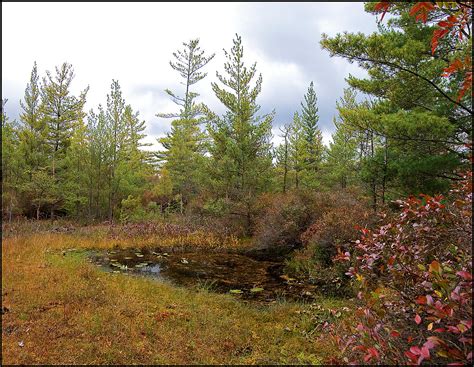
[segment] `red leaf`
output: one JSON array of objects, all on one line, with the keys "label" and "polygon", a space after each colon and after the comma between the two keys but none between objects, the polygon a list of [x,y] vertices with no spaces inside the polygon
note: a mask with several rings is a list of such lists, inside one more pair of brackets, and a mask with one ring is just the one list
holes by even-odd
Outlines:
[{"label": "red leaf", "polygon": [[440,21],[439,23],[438,21],[438,26],[445,28],[448,27],[452,27],[453,25],[452,23],[445,21]]},{"label": "red leaf", "polygon": [[379,2],[375,5],[374,10],[378,12],[382,12],[383,11],[380,21],[380,23],[383,19],[386,13],[389,9],[392,4],[388,1],[383,1]]},{"label": "red leaf", "polygon": [[462,320],[461,323],[464,324],[469,330],[472,326],[472,319],[470,320]]},{"label": "red leaf", "polygon": [[433,32],[433,36],[431,41],[432,49],[432,53],[433,55],[435,51],[438,46],[439,40],[440,39],[446,35],[448,32],[449,34],[449,30],[445,29],[438,29]]},{"label": "red leaf", "polygon": [[375,11],[383,11],[390,7],[390,2],[386,1],[381,1],[376,4],[374,8]]},{"label": "red leaf", "polygon": [[435,345],[435,346],[441,344],[443,344],[443,341],[439,338],[435,336],[431,336],[426,339]]},{"label": "red leaf", "polygon": [[459,271],[455,274],[461,277],[466,280],[472,280],[472,276],[469,272],[465,271]]},{"label": "red leaf", "polygon": [[415,318],[415,322],[418,324],[420,324],[422,320],[420,316],[417,314],[416,314]]},{"label": "red leaf", "polygon": [[352,351],[359,350],[364,351],[368,348],[367,347],[363,345],[359,345],[354,347],[353,346]]},{"label": "red leaf", "polygon": [[414,354],[415,355],[421,355],[421,351],[419,347],[417,346],[413,346],[411,347],[410,348],[410,352]]},{"label": "red leaf", "polygon": [[448,67],[443,69],[444,73],[441,75],[447,77],[454,73],[463,68],[463,65],[461,61],[462,60],[456,59],[451,62],[451,63]]},{"label": "red leaf", "polygon": [[419,296],[416,300],[415,302],[418,304],[423,305],[427,303],[426,301],[426,297],[424,296]]},{"label": "red leaf", "polygon": [[417,359],[416,355],[415,355],[409,351],[407,351],[406,350],[405,355],[413,361],[416,361]]},{"label": "red leaf", "polygon": [[400,335],[400,333],[398,331],[394,330],[393,329],[390,333],[391,336],[394,337],[399,337]]},{"label": "red leaf", "polygon": [[373,357],[377,358],[379,357],[379,353],[378,353],[377,349],[376,349],[372,347],[368,349],[368,351],[371,355]]},{"label": "red leaf", "polygon": [[411,8],[410,12],[410,16],[415,16],[416,14],[416,20],[422,20],[426,24],[428,12],[435,9],[434,5],[430,2],[418,2]]},{"label": "red leaf", "polygon": [[421,349],[421,355],[425,358],[429,358],[430,356],[430,352],[428,348],[424,346]]},{"label": "red leaf", "polygon": [[453,23],[457,22],[457,17],[453,15],[452,15],[448,17],[447,20],[448,22]]}]

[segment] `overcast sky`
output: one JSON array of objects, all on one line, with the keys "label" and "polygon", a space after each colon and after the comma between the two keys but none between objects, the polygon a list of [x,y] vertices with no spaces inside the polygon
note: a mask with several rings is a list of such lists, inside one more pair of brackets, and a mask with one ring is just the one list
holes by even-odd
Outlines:
[{"label": "overcast sky", "polygon": [[[200,37],[200,45],[208,54],[216,53],[215,57],[205,68],[209,75],[195,86],[200,95],[197,102],[203,102],[216,112],[222,113],[224,109],[213,93],[210,84],[216,80],[216,71],[223,73],[224,56],[223,49],[230,50],[236,32],[241,36],[244,49],[244,61],[248,66],[257,61],[257,71],[263,75],[263,88],[258,100],[262,114],[276,110],[273,130],[274,136],[279,134],[278,126],[291,121],[294,112],[301,109],[300,102],[313,80],[318,100],[320,125],[326,145],[334,128],[332,120],[336,114],[335,103],[342,95],[349,73],[358,76],[366,75],[358,66],[339,58],[330,58],[328,52],[319,47],[322,32],[332,35],[342,31],[371,33],[377,29],[375,16],[365,13],[363,3],[327,3],[2,3],[2,98],[8,98],[6,112],[10,118],[18,118],[20,103],[35,60],[41,77],[65,61],[73,65],[76,74],[71,91],[76,95],[89,84],[90,88],[87,98],[86,110],[95,109],[99,103],[105,104],[112,79],[119,80],[124,97],[147,123],[147,141],[154,144],[153,149],[157,149],[156,138],[164,135],[170,128],[171,120],[155,117],[156,112],[177,112],[177,106],[172,103],[164,92],[165,87],[178,92],[182,91],[178,74],[169,65],[173,52],[182,48],[182,42]],[[277,145],[282,140],[275,136],[274,141]]]}]

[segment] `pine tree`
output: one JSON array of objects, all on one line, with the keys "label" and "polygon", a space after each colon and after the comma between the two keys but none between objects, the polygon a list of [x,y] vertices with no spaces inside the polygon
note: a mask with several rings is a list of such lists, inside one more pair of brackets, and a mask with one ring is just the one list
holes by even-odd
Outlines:
[{"label": "pine tree", "polygon": [[[46,72],[47,77],[43,79],[43,83],[41,91],[42,99],[41,111],[44,115],[48,128],[48,141],[52,148],[54,158],[59,159],[64,155],[66,150],[70,144],[70,140],[79,121],[84,117],[83,108],[86,98],[88,87],[77,97],[70,95],[70,86],[74,77],[74,71],[71,64],[63,63],[60,67],[56,67],[56,75],[53,77],[49,71]],[[53,161],[53,173],[55,169]]]},{"label": "pine tree", "polygon": [[189,40],[189,43],[183,43],[184,49],[174,52],[175,62],[170,61],[170,66],[175,70],[179,72],[180,76],[184,79],[185,91],[184,97],[180,97],[169,89],[164,90],[172,99],[176,104],[182,107],[179,113],[157,114],[157,117],[191,119],[196,118],[201,112],[200,108],[194,103],[194,99],[200,95],[190,90],[192,86],[207,76],[206,72],[199,71],[212,60],[215,54],[208,56],[204,55],[205,51],[201,50],[199,46],[199,39]]},{"label": "pine tree", "polygon": [[20,146],[19,148],[24,159],[26,173],[31,181],[33,172],[40,168],[45,168],[47,164],[48,155],[47,136],[48,133],[46,123],[41,110],[41,101],[40,88],[38,83],[39,77],[37,71],[37,65],[35,61],[31,74],[30,80],[25,90],[24,101],[20,101],[20,105],[23,111],[20,115],[20,119],[22,126],[19,132]]},{"label": "pine tree", "polygon": [[204,144],[203,146],[204,135],[199,128],[193,119],[179,119],[172,122],[171,132],[165,137],[159,140],[165,149],[160,156],[161,160],[165,161],[164,167],[168,170],[171,179],[173,183],[174,192],[183,197],[186,201],[189,195],[198,191],[198,171],[203,169],[204,151]]},{"label": "pine tree", "polygon": [[71,138],[70,145],[66,153],[65,164],[64,180],[60,187],[64,201],[64,209],[69,216],[76,217],[82,217],[87,214],[88,194],[88,169],[90,166],[89,145],[87,138],[87,126],[81,119],[78,123]]},{"label": "pine tree", "polygon": [[301,102],[302,111],[301,118],[305,143],[305,165],[304,169],[306,174],[306,185],[310,186],[314,185],[314,180],[316,179],[315,172],[319,169],[323,152],[322,135],[318,125],[319,118],[317,104],[317,99],[313,84],[313,82],[311,82],[307,92],[304,97],[304,103]]},{"label": "pine tree", "polygon": [[[334,123],[336,130],[332,137],[332,141],[329,146],[326,167],[329,177],[332,182],[338,182],[343,190],[352,180],[356,176],[357,145],[358,147],[357,133],[351,125],[339,115],[339,119],[334,119]],[[343,97],[336,104],[338,110],[355,108],[356,104],[356,92],[352,89],[345,89]]]},{"label": "pine tree", "polygon": [[[88,169],[87,181],[84,185],[88,189],[81,194],[81,210],[85,209],[83,197],[87,197],[88,211],[91,217],[101,218],[107,216],[111,221],[115,220],[123,200],[129,198],[136,201],[148,185],[146,180],[152,173],[148,155],[142,148],[149,145],[142,142],[145,135],[145,121],[140,120],[138,111],[134,112],[132,106],[126,103],[123,97],[119,81],[112,80],[110,92],[107,96],[107,105],[106,109],[99,105],[97,114],[92,109],[88,115],[88,121],[83,140],[87,138],[88,144],[86,148],[84,160],[89,162]],[[76,151],[85,152],[77,146]]]},{"label": "pine tree", "polygon": [[357,141],[343,124],[334,119],[334,123],[336,127],[336,131],[332,136],[332,141],[329,146],[328,152],[328,156],[326,164],[326,169],[328,170],[331,181],[339,183],[340,187],[343,189],[347,187],[351,180],[351,178],[355,176],[355,168],[357,153],[356,149],[357,147]]},{"label": "pine tree", "polygon": [[260,107],[256,102],[257,97],[261,91],[262,81],[261,73],[257,78],[255,86],[251,87],[251,82],[256,73],[256,62],[249,68],[245,67],[243,61],[243,49],[240,36],[236,35],[230,53],[224,50],[227,61],[224,66],[227,78],[216,72],[217,77],[221,83],[232,91],[222,88],[216,83],[212,83],[212,88],[217,97],[227,109],[226,113],[221,117],[217,116],[207,109],[209,118],[208,131],[211,139],[210,152],[212,157],[211,172],[217,184],[216,188],[222,194],[244,204],[248,228],[250,224],[250,210],[255,194],[264,190],[268,187],[272,164],[271,143],[271,126],[274,113],[261,117],[257,115]]},{"label": "pine tree", "polygon": [[5,107],[8,100],[6,99],[2,99],[1,118],[1,123],[2,133],[1,137],[2,153],[2,165],[1,169],[2,185],[2,214],[11,221],[14,211],[18,205],[18,193],[22,179],[22,170],[21,157],[19,153],[19,143],[18,132],[19,128],[18,124],[15,120],[11,121],[6,114]]},{"label": "pine tree", "polygon": [[146,127],[144,120],[140,120],[138,111],[134,112],[130,104],[126,104],[123,116],[125,132],[126,133],[123,149],[123,159],[120,160],[117,172],[121,178],[121,190],[120,194],[121,200],[129,196],[138,197],[144,189],[147,177],[151,174],[151,167],[148,163],[148,153],[140,148],[152,145],[141,141],[145,136],[144,131]]},{"label": "pine tree", "polygon": [[[48,142],[51,152],[50,164],[52,177],[56,187],[61,187],[63,181],[62,177],[64,160],[68,148],[75,130],[80,124],[84,116],[83,107],[85,103],[88,87],[77,97],[70,95],[70,86],[74,77],[73,66],[67,63],[63,63],[60,67],[56,67],[56,75],[53,77],[49,71],[46,72],[47,77],[43,79],[43,84],[41,88],[41,95],[42,99],[41,110],[48,128],[47,144]],[[58,189],[56,195],[56,199],[51,206],[51,218],[53,218],[55,207],[63,201],[61,194]]]},{"label": "pine tree", "polygon": [[295,112],[294,114],[289,136],[289,150],[290,164],[295,175],[295,186],[297,190],[300,185],[301,177],[301,173],[305,167],[306,147],[306,142],[303,128],[303,124],[300,116],[298,112]]},{"label": "pine tree", "polygon": [[288,174],[291,168],[290,161],[289,142],[289,138],[291,131],[291,124],[287,124],[280,128],[281,134],[282,139],[283,137],[283,143],[278,146],[275,151],[276,161],[277,167],[283,168],[283,175],[282,190],[284,194],[287,190],[288,184],[287,185],[288,178]]},{"label": "pine tree", "polygon": [[118,196],[120,181],[120,177],[117,177],[117,169],[122,159],[124,159],[125,154],[124,149],[126,137],[126,126],[124,118],[125,105],[125,101],[122,95],[121,89],[118,81],[113,80],[111,86],[111,92],[107,96],[107,107],[106,111],[107,131],[110,143],[108,146],[109,150],[108,154],[111,160],[110,164],[108,177],[109,181],[108,214],[110,220],[114,220],[114,208],[119,204]]},{"label": "pine tree", "polygon": [[89,195],[89,216],[99,218],[103,217],[104,213],[103,208],[107,207],[108,190],[107,192],[108,178],[108,168],[110,163],[109,148],[110,142],[108,139],[109,135],[107,129],[107,124],[105,112],[102,106],[98,105],[98,115],[92,109],[88,115],[87,133],[86,133],[89,144],[89,163],[90,161],[88,187]]},{"label": "pine tree", "polygon": [[202,113],[202,108],[193,101],[199,95],[190,88],[206,77],[207,73],[200,70],[214,58],[215,54],[204,56],[205,52],[199,48],[199,39],[195,39],[183,44],[185,48],[181,51],[174,52],[175,62],[170,61],[171,67],[178,72],[184,81],[185,89],[184,97],[180,97],[169,89],[165,90],[175,103],[182,107],[179,113],[157,114],[158,117],[173,118],[171,129],[167,136],[158,140],[162,145],[164,150],[157,153],[158,160],[162,162],[162,169],[166,168],[173,183],[173,191],[178,195],[182,206],[183,195],[187,196],[196,192],[198,184],[198,170],[202,169],[203,156],[204,152],[203,143],[204,136],[199,127],[200,121],[199,117]]}]

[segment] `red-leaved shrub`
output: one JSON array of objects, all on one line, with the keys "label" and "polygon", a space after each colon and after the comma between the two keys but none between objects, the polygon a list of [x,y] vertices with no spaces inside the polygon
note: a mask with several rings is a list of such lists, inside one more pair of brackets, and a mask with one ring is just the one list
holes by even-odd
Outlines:
[{"label": "red-leaved shrub", "polygon": [[342,348],[345,362],[388,364],[420,364],[425,361],[431,364],[472,364],[472,174],[469,172],[462,183],[454,189],[449,197],[422,195],[418,198],[412,197],[399,202],[402,209],[400,214],[373,231],[363,228],[361,239],[357,241],[355,249],[340,252],[335,259],[352,264],[348,273],[360,284],[359,298],[363,304],[356,312],[361,321],[346,335],[336,335],[336,340]]}]

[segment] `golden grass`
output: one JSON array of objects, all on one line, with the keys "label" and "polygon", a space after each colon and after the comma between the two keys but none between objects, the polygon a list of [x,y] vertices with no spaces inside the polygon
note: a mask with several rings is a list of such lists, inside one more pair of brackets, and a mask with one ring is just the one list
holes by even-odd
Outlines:
[{"label": "golden grass", "polygon": [[[308,309],[308,305],[285,303],[262,307],[250,306],[233,299],[231,295],[214,294],[205,291],[182,288],[144,278],[103,272],[86,260],[83,254],[75,252],[62,253],[61,249],[111,248],[115,245],[139,247],[147,245],[129,240],[115,241],[76,234],[42,234],[7,238],[2,241],[2,304],[10,310],[2,315],[2,363],[7,364],[286,364],[321,363],[335,351],[328,343],[318,344],[316,333],[309,338],[300,332],[314,327],[314,319],[299,311]],[[321,306],[339,308],[346,305],[341,301],[321,300]]]}]

